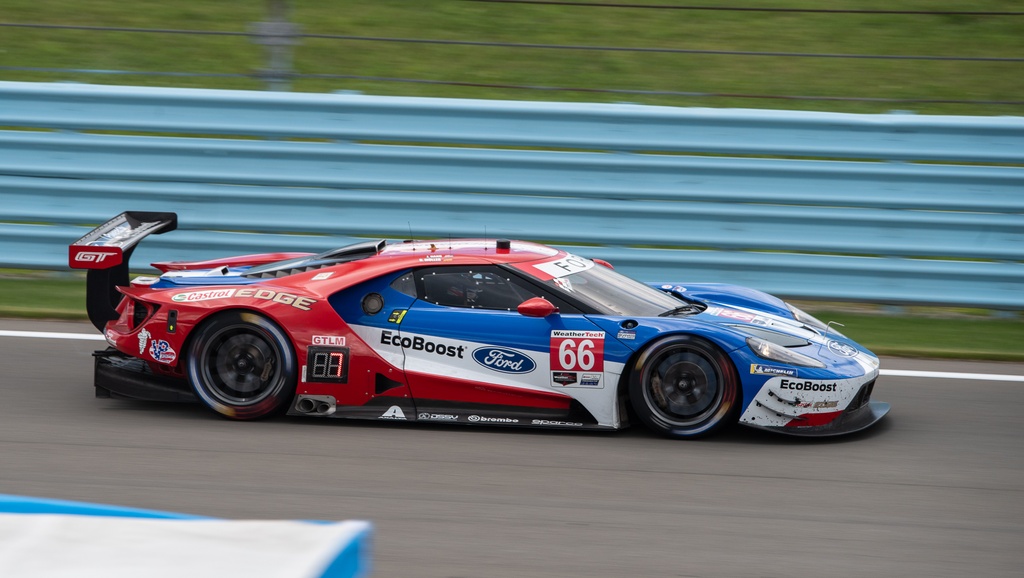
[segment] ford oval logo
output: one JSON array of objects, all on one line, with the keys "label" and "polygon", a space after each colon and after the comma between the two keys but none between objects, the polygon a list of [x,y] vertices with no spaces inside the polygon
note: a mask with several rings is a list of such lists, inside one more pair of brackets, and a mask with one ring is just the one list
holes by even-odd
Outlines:
[{"label": "ford oval logo", "polygon": [[528,373],[533,371],[536,366],[535,362],[529,357],[516,351],[508,349],[495,347],[482,347],[473,351],[472,356],[477,363],[491,370],[506,373]]},{"label": "ford oval logo", "polygon": [[832,352],[838,355],[848,357],[855,357],[860,351],[853,346],[833,340],[828,341],[828,349]]}]

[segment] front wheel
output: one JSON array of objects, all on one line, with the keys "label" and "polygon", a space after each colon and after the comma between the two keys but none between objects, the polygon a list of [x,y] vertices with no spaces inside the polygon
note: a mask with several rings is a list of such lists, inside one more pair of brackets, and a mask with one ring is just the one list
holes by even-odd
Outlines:
[{"label": "front wheel", "polygon": [[694,438],[707,435],[736,421],[738,404],[739,380],[735,368],[727,356],[717,346],[696,336],[682,335],[663,339],[648,347],[637,359],[629,375],[629,392],[631,403],[640,420],[656,432],[675,438]]},{"label": "front wheel", "polygon": [[226,417],[241,420],[257,419],[275,414],[284,410],[293,397],[295,389],[296,359],[289,340],[281,328],[265,317],[248,311],[230,311],[215,316],[201,325],[193,336],[188,349],[187,374],[196,396],[212,410]]}]

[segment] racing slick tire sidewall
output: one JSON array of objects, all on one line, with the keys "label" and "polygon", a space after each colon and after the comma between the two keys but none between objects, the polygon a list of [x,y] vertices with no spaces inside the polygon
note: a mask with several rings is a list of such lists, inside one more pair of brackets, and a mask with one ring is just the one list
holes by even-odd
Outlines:
[{"label": "racing slick tire sidewall", "polygon": [[[230,419],[243,420],[259,419],[281,413],[287,408],[295,394],[296,372],[296,356],[288,337],[278,325],[265,317],[250,311],[239,310],[220,313],[203,322],[197,329],[190,341],[186,366],[188,380],[200,401],[210,409]],[[254,356],[268,374],[264,381],[255,369],[250,371],[254,376],[245,378],[258,381],[259,390],[251,397],[234,395],[216,368],[218,362],[241,360],[242,364],[253,361]]]},{"label": "racing slick tire sidewall", "polygon": [[[697,438],[709,435],[737,421],[740,391],[738,374],[733,364],[723,351],[705,339],[690,335],[678,335],[664,338],[650,345],[637,357],[628,375],[629,395],[632,408],[643,423],[656,432],[671,438]],[[700,394],[691,414],[679,415],[672,412],[667,398],[687,399],[685,387]],[[672,377],[681,387],[665,387],[660,383],[661,377]]]}]

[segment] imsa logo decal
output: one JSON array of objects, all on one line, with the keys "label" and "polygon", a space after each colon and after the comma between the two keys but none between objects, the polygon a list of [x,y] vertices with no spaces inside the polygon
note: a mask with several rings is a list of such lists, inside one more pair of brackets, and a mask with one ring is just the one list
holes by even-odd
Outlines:
[{"label": "imsa logo decal", "polygon": [[472,352],[473,359],[480,365],[489,369],[503,373],[518,374],[531,373],[536,367],[536,363],[529,357],[514,350],[496,347],[481,347]]}]

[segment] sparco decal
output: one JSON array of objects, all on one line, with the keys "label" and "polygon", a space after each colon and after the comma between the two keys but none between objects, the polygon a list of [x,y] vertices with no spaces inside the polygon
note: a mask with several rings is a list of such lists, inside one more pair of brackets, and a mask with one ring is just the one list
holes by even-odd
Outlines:
[{"label": "sparco decal", "polygon": [[482,347],[472,351],[472,357],[478,364],[495,371],[506,373],[531,373],[536,367],[536,363],[529,357],[514,350],[495,347]]},{"label": "sparco decal", "polygon": [[428,353],[435,353],[439,355],[464,359],[465,346],[460,345],[456,346],[427,340],[421,336],[409,337],[401,337],[397,333],[385,330],[381,335],[381,344],[386,345],[390,345],[416,351],[424,351]]},{"label": "sparco decal", "polygon": [[837,387],[837,383],[818,383],[811,381],[795,381],[786,379],[782,379],[780,383],[780,388],[784,389],[800,391],[831,392],[836,391]]},{"label": "sparco decal", "polygon": [[466,419],[471,422],[488,423],[519,423],[518,419],[511,418],[497,417],[488,417],[476,415],[471,415]]},{"label": "sparco decal", "polygon": [[755,363],[750,366],[750,374],[777,375],[783,375],[792,377],[796,376],[797,372],[795,369],[791,368],[780,367]]},{"label": "sparco decal", "polygon": [[574,422],[570,422],[547,420],[539,419],[535,419],[531,421],[531,425],[549,426],[560,426],[577,427],[581,427],[584,425],[582,423]]}]

